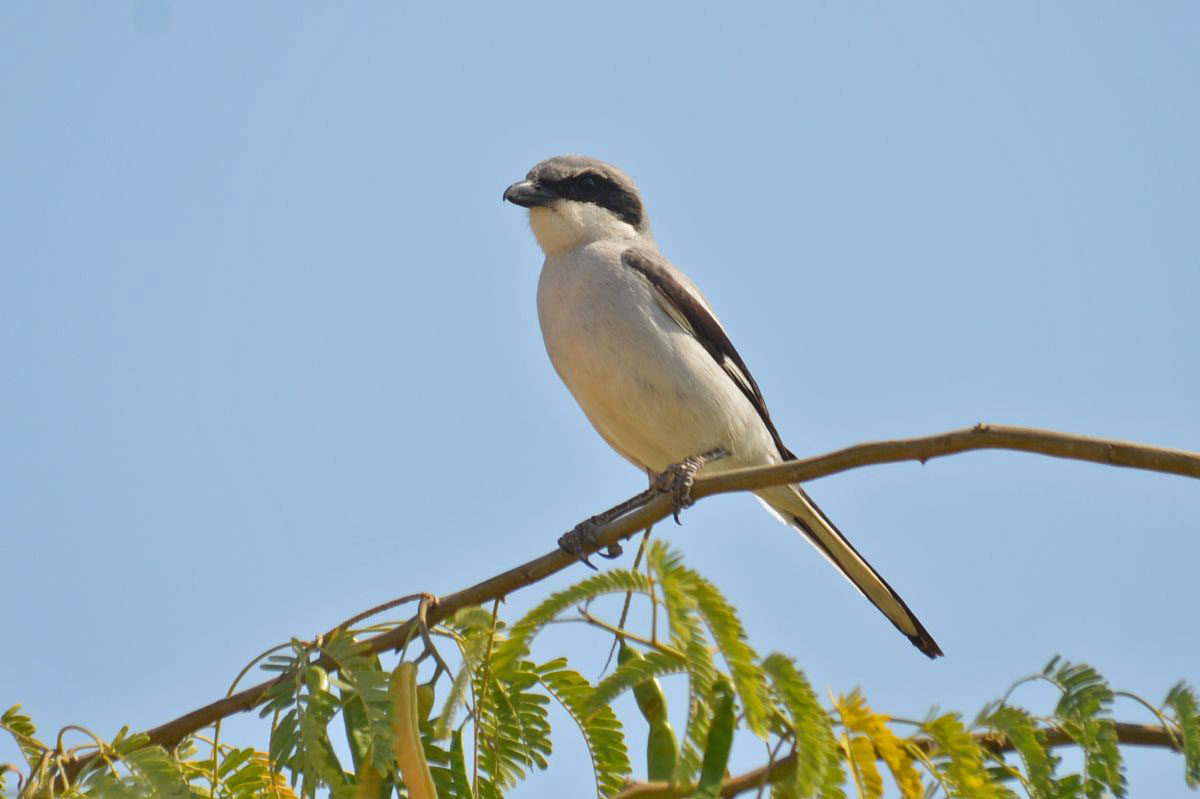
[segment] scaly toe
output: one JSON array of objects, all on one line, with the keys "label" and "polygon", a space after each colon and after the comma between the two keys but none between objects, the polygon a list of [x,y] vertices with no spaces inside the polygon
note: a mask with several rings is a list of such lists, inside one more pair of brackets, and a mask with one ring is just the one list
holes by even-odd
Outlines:
[{"label": "scaly toe", "polygon": [[599,570],[596,566],[590,562],[587,556],[588,545],[595,549],[595,525],[589,520],[580,524],[570,531],[561,536],[558,540],[559,547],[593,570]]},{"label": "scaly toe", "polygon": [[698,471],[705,463],[728,457],[728,451],[718,448],[702,454],[688,457],[679,463],[672,465],[654,480],[655,490],[672,495],[672,516],[677,524],[681,524],[680,512],[695,503],[690,494]]}]

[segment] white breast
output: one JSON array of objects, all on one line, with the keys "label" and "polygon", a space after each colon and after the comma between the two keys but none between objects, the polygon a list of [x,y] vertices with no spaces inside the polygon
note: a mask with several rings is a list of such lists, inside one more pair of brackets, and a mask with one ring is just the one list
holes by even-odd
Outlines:
[{"label": "white breast", "polygon": [[661,308],[646,280],[620,262],[620,255],[629,242],[596,242],[546,259],[538,285],[538,312],[546,347],[554,367],[598,432],[621,454],[639,467],[658,472],[686,457],[720,447],[734,453],[734,457],[713,465],[720,468],[775,461],[774,444],[752,405],[701,345]]}]

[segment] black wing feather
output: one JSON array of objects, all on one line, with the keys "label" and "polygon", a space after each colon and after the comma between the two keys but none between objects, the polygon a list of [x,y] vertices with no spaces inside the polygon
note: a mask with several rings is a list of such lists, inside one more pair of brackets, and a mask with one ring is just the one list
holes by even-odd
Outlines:
[{"label": "black wing feather", "polygon": [[[631,247],[622,254],[622,263],[644,276],[655,290],[659,292],[671,307],[673,317],[677,313],[695,338],[722,368],[752,404],[770,433],[783,460],[796,460],[795,455],[787,449],[770,417],[765,401],[747,366],[712,313],[698,297],[675,277],[667,261],[656,252]],[[940,648],[900,596],[857,551],[835,525],[799,486],[794,486],[834,534],[874,575],[908,616],[917,631],[916,635],[905,634],[918,649],[931,658],[943,655]],[[802,518],[792,515],[792,521],[857,587],[853,576],[822,540]]]},{"label": "black wing feather", "polygon": [[643,275],[686,320],[695,338],[730,377],[754,407],[770,433],[782,458],[793,461],[796,457],[786,448],[770,416],[764,399],[747,366],[718,321],[700,299],[674,277],[665,259],[657,253],[642,249],[632,248],[622,254],[622,263]]}]

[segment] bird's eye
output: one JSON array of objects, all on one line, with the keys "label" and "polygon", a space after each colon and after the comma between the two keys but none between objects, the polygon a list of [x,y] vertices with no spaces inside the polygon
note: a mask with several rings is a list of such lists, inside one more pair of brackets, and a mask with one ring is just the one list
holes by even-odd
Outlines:
[{"label": "bird's eye", "polygon": [[580,187],[586,191],[594,191],[598,185],[597,179],[591,175],[584,175],[579,182]]}]

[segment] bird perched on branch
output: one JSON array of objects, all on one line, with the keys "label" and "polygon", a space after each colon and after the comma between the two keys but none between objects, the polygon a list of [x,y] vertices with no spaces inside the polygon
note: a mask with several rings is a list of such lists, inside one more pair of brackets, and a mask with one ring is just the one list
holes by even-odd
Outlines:
[{"label": "bird perched on branch", "polygon": [[[706,299],[692,281],[658,251],[640,194],[632,180],[616,167],[587,157],[564,155],[541,162],[504,192],[504,199],[528,209],[531,228],[546,257],[538,284],[537,305],[545,345],[554,367],[596,430],[619,454],[652,476],[672,469],[683,475],[683,490],[696,473],[778,463],[795,457],[786,447],[770,417],[759,388]],[[856,550],[798,484],[761,489],[755,493],[771,512],[799,531],[922,652],[933,659],[943,652],[898,594]],[[579,555],[585,543],[570,538]]]}]

